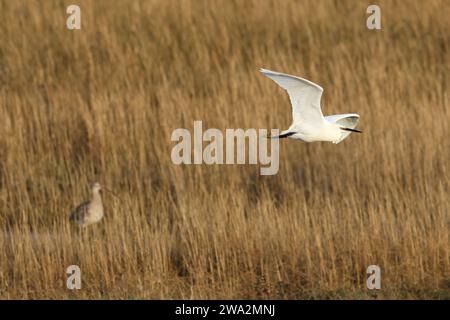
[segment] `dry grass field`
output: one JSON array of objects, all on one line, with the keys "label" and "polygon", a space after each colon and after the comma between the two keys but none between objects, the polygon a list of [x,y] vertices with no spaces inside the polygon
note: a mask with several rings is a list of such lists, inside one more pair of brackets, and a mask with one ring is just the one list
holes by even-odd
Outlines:
[{"label": "dry grass field", "polygon": [[[366,29],[368,1],[221,0],[75,1],[0,1],[0,299],[158,299],[191,298],[308,299],[449,299],[450,295],[450,94],[450,6],[448,1],[377,1],[381,8],[382,31]],[[330,143],[308,143],[287,139],[280,140],[280,168],[277,175],[260,176],[258,165],[174,165],[171,160],[172,131],[179,128],[193,129],[193,120],[203,120],[203,128],[287,128],[292,120],[287,93],[257,71],[261,67],[302,76],[323,86],[322,107],[325,114],[359,112],[361,134],[353,134],[338,146]],[[81,232],[66,219],[73,207],[90,196],[89,183],[97,180],[117,194],[120,200],[104,192],[105,212],[104,221]],[[76,3],[81,6],[81,30],[69,31],[66,27],[66,6]],[[74,263],[82,269],[82,289],[73,291],[66,288],[66,268]],[[374,263],[382,268],[382,290],[366,289],[366,268]]]}]

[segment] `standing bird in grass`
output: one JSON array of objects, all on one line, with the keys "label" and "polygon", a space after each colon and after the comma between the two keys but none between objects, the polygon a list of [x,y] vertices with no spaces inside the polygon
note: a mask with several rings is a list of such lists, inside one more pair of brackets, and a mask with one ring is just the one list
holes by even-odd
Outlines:
[{"label": "standing bird in grass", "polygon": [[359,119],[359,114],[348,114],[332,115],[324,117],[321,110],[320,101],[323,90],[320,86],[310,81],[294,76],[264,69],[260,69],[260,72],[271,79],[288,92],[290,100],[292,106],[293,122],[289,129],[282,131],[280,135],[276,136],[272,136],[272,138],[287,138],[300,139],[306,142],[325,141],[332,142],[336,144],[342,141],[352,132],[362,132],[355,129]]},{"label": "standing bird in grass", "polygon": [[81,204],[69,215],[69,220],[74,222],[80,226],[83,227],[99,222],[102,218],[104,214],[103,204],[102,199],[101,193],[102,189],[101,185],[97,182],[92,184],[92,198],[88,201]]}]

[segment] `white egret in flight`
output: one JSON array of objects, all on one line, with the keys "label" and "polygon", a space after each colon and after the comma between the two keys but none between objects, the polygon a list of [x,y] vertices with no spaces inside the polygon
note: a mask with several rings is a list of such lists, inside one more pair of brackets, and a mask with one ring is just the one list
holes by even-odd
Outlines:
[{"label": "white egret in flight", "polygon": [[310,81],[294,76],[263,69],[259,71],[271,79],[288,92],[292,108],[293,122],[289,129],[282,131],[280,135],[276,136],[272,136],[272,138],[287,138],[300,139],[306,142],[325,141],[332,142],[336,144],[342,141],[352,132],[362,132],[355,129],[359,119],[359,114],[346,114],[323,116],[320,105],[320,101],[323,90],[320,86]]}]

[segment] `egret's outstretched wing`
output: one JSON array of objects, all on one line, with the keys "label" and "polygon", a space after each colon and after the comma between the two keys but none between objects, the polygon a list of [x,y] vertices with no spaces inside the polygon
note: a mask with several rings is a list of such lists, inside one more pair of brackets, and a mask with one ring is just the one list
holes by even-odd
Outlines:
[{"label": "egret's outstretched wing", "polygon": [[260,72],[274,81],[288,92],[292,107],[293,119],[293,123],[302,122],[309,123],[312,125],[323,122],[323,117],[320,106],[320,101],[323,90],[320,86],[310,81],[294,76],[264,69],[260,69]]},{"label": "egret's outstretched wing", "polygon": [[[347,128],[354,129],[357,125],[359,121],[359,115],[357,114],[339,114],[341,115],[337,115],[325,116],[325,120],[331,123],[333,123],[337,124],[342,127]],[[343,131],[339,140],[335,142],[338,143],[345,139],[351,132],[347,131]]]}]

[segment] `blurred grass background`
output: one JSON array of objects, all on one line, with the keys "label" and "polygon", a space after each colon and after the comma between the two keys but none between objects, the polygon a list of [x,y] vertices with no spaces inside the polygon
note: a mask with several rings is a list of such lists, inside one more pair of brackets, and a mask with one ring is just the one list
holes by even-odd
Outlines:
[{"label": "blurred grass background", "polygon": [[[450,8],[448,1],[380,1],[382,31],[367,30],[365,1],[180,0],[158,1],[77,1],[81,8],[81,31],[66,30],[66,8],[74,1],[12,1],[0,0],[0,298],[81,298],[153,298],[346,299],[450,298],[449,218],[450,164],[449,120]],[[325,114],[359,112],[362,135],[353,135],[338,145],[287,140],[280,141],[280,170],[276,176],[260,176],[258,166],[178,166],[171,163],[171,132],[178,127],[192,129],[194,120],[203,120],[203,128],[287,128],[291,120],[289,101],[284,91],[258,73],[259,66],[300,76],[323,86],[322,108]],[[83,233],[68,224],[67,215],[76,204],[89,197],[89,182],[97,180],[119,195],[121,201],[105,194],[106,219]],[[382,291],[366,290],[366,268],[373,263],[382,268]],[[82,290],[66,290],[66,268],[73,263],[81,267]]]}]

